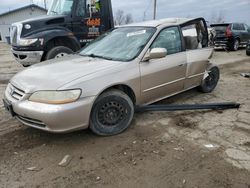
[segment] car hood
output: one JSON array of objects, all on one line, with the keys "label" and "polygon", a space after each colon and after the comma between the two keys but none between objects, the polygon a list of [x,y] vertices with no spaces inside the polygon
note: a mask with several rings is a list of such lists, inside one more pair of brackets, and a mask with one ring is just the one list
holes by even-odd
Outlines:
[{"label": "car hood", "polygon": [[[41,16],[25,20],[21,22],[18,22],[24,25],[28,24],[32,27],[29,29],[25,29],[25,27],[24,26],[21,33],[21,37],[23,37],[24,38],[34,34],[34,32],[36,33],[40,32],[45,31],[49,28],[54,28],[58,27],[63,26],[64,23],[65,25],[65,21],[67,18],[67,16],[63,15],[44,15],[46,16]],[[16,24],[15,22],[14,26]]]},{"label": "car hood", "polygon": [[32,93],[39,90],[56,90],[65,85],[77,79],[93,74],[97,73],[104,74],[108,70],[112,69],[122,64],[122,62],[105,60],[97,58],[85,57],[78,55],[71,55],[64,58],[51,60],[49,61],[32,66],[17,74],[11,79],[11,84],[12,84],[20,89],[25,91],[25,93]]}]

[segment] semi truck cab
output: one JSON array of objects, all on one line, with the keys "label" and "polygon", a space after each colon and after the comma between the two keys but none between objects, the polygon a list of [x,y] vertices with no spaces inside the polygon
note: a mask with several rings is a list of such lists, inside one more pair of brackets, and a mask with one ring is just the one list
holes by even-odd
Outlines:
[{"label": "semi truck cab", "polygon": [[53,0],[49,9],[47,15],[26,20],[12,24],[11,31],[11,36],[12,52],[17,62],[21,63],[24,67],[47,60],[64,56],[77,51],[91,41],[107,31],[113,28],[114,26],[111,0]]}]

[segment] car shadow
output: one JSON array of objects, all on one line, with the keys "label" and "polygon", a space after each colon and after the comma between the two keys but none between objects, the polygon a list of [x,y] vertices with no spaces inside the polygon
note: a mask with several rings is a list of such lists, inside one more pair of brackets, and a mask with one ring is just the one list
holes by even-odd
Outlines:
[{"label": "car shadow", "polygon": [[4,155],[3,151],[12,152],[18,152],[35,148],[41,146],[45,145],[64,144],[68,142],[74,142],[78,143],[83,142],[83,144],[87,140],[93,140],[98,137],[88,130],[72,132],[72,133],[57,134],[45,132],[43,131],[28,127],[24,125],[20,124],[21,128],[12,131],[5,134],[1,135],[0,144],[1,145],[0,150],[0,156]]}]

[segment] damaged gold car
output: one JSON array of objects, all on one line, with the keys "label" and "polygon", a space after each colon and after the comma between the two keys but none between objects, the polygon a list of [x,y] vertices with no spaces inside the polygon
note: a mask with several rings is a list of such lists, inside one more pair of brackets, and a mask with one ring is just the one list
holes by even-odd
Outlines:
[{"label": "damaged gold car", "polygon": [[219,79],[219,71],[218,67],[210,63],[209,59],[212,55],[213,49],[208,47],[208,33],[206,23],[203,18],[189,19],[177,18],[139,23],[118,27],[88,45],[77,54],[69,55],[68,57],[52,60],[35,65],[19,73],[13,77],[7,87],[4,98],[5,108],[22,123],[29,126],[46,131],[59,133],[89,128],[98,135],[113,135],[121,133],[129,127],[133,118],[135,106],[150,104],[193,88],[198,87],[204,92],[212,92],[216,86]]}]

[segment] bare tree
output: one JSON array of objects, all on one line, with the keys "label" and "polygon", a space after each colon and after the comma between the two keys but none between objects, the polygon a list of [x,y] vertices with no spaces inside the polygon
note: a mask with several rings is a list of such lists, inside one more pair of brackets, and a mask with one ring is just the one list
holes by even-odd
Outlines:
[{"label": "bare tree", "polygon": [[44,8],[47,9],[47,0],[44,0]]},{"label": "bare tree", "polygon": [[210,22],[213,23],[224,23],[225,21],[225,16],[223,12],[221,11],[218,13],[212,12],[210,19]]},{"label": "bare tree", "polygon": [[124,11],[119,9],[119,11],[118,9],[115,15],[115,25],[122,25],[123,24],[125,19],[124,16]]},{"label": "bare tree", "polygon": [[133,23],[133,18],[131,14],[126,14],[125,18],[125,22],[124,20],[125,24],[127,24]]},{"label": "bare tree", "polygon": [[116,13],[115,16],[115,25],[119,25],[132,23],[133,22],[133,18],[131,14],[125,14],[124,11],[119,9]]},{"label": "bare tree", "polygon": [[225,21],[225,16],[223,12],[219,12],[218,16],[216,21],[218,22],[216,23],[224,23]]}]

